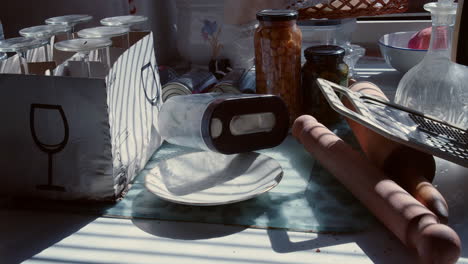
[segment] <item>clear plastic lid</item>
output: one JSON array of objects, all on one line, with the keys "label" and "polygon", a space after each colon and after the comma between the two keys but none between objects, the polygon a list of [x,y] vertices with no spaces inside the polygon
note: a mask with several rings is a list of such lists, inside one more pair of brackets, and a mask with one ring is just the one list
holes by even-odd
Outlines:
[{"label": "clear plastic lid", "polygon": [[103,39],[82,38],[78,39],[67,40],[56,43],[54,47],[59,50],[69,52],[87,52],[98,49],[104,48],[109,46],[113,43],[112,42],[111,40]]},{"label": "clear plastic lid", "polygon": [[60,33],[66,33],[70,31],[71,27],[63,25],[38,25],[40,26],[35,26],[21,29],[19,32],[20,35],[26,37],[38,38],[47,39],[51,37]]},{"label": "clear plastic lid", "polygon": [[101,24],[105,26],[130,26],[140,24],[145,22],[149,19],[145,16],[129,15],[125,16],[121,16],[111,17],[105,18],[100,21]]},{"label": "clear plastic lid", "polygon": [[25,51],[43,46],[47,44],[49,40],[31,38],[21,37],[18,37],[14,38],[6,39],[4,40],[0,40],[0,52],[20,52]]},{"label": "clear plastic lid", "polygon": [[89,28],[81,30],[77,33],[80,38],[108,38],[125,35],[129,32],[129,28],[125,27],[117,26],[103,26],[99,27]]},{"label": "clear plastic lid", "polygon": [[93,17],[89,15],[81,14],[74,14],[72,15],[68,15],[56,17],[49,18],[45,20],[46,24],[58,25],[62,25],[73,26],[77,24],[86,22],[91,21]]}]

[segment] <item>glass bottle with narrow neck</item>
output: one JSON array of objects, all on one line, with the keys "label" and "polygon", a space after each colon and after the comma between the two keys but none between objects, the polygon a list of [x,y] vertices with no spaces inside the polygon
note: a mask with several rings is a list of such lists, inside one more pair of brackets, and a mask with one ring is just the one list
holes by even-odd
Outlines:
[{"label": "glass bottle with narrow neck", "polygon": [[468,127],[468,68],[462,65],[457,64],[451,61],[451,51],[453,31],[457,6],[452,0],[439,0],[439,2],[433,3],[429,3],[424,6],[427,11],[431,12],[432,18],[432,32],[429,50],[423,60],[404,75],[399,84],[395,98],[396,103],[418,111],[463,128]]}]

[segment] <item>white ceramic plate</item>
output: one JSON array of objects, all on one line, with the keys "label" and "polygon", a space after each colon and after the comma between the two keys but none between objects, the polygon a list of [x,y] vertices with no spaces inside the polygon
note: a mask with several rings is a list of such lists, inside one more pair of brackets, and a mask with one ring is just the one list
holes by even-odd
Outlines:
[{"label": "white ceramic plate", "polygon": [[161,198],[172,202],[189,205],[206,206],[234,203],[252,198],[270,190],[279,184],[283,174],[283,170],[277,161],[267,156],[257,153],[245,153],[233,155],[224,155],[212,152],[196,152],[161,161],[146,175],[145,184],[148,190]]}]

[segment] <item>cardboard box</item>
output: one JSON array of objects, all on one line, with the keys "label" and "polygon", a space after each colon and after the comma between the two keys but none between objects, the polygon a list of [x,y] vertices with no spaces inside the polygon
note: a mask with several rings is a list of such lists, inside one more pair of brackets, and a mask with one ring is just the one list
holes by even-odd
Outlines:
[{"label": "cardboard box", "polygon": [[[118,57],[105,78],[89,78],[10,74],[0,74],[0,163],[3,195],[24,196],[70,200],[116,200],[121,196],[134,178],[143,168],[153,153],[162,143],[156,128],[158,112],[161,102],[161,89],[153,45],[153,35],[150,33],[145,36],[140,34],[140,38],[126,51]],[[13,63],[14,58],[10,58],[8,63]]]}]

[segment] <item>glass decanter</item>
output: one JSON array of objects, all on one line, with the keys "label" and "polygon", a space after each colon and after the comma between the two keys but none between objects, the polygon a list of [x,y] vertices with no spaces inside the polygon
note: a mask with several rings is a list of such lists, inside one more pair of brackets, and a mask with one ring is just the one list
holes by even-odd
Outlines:
[{"label": "glass decanter", "polygon": [[429,3],[424,6],[427,11],[431,12],[432,20],[432,32],[429,50],[423,60],[405,74],[399,83],[395,99],[396,103],[415,110],[457,126],[464,129],[468,127],[468,67],[455,63],[451,61],[451,44],[457,6],[452,0],[439,0],[439,2]]}]

